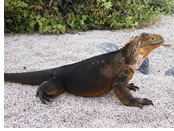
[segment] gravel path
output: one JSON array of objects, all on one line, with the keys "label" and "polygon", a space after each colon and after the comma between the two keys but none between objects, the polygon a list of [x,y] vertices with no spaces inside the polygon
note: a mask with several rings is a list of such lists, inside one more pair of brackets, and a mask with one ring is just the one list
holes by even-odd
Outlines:
[{"label": "gravel path", "polygon": [[[79,97],[66,93],[60,95],[51,103],[47,105],[43,105],[38,98],[35,97],[37,86],[24,85],[12,83],[5,83],[4,88],[4,127],[174,127],[174,76],[165,76],[165,71],[166,71],[174,66],[174,45],[170,48],[161,47],[155,50],[149,55],[150,64],[149,75],[144,75],[137,71],[131,81],[140,87],[140,90],[136,92],[132,92],[134,96],[145,98],[146,97],[153,100],[155,106],[147,106],[142,109],[122,105],[115,96],[112,91],[100,97],[90,98]],[[22,72],[46,69],[55,67],[80,61],[93,56],[107,52],[100,46],[106,43],[115,43],[120,46],[123,46],[130,38],[143,32],[152,33],[157,33],[163,36],[166,44],[174,44],[174,16],[162,16],[161,21],[154,25],[147,28],[139,29],[134,31],[130,30],[110,31],[92,31],[73,34],[57,35],[40,35],[36,34],[30,35],[25,35],[5,36],[4,52],[5,72]]]}]

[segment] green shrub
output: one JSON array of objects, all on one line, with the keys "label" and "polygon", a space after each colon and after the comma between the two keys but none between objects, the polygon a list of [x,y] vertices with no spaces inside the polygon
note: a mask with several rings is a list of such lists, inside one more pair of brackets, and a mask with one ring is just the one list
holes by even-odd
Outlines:
[{"label": "green shrub", "polygon": [[44,2],[43,4],[41,0],[22,0],[24,1],[18,0],[6,0],[4,1],[5,21],[5,32],[8,33],[12,32],[19,33],[31,33],[35,31],[39,31],[39,33],[57,33],[55,34],[65,33],[65,28],[66,26],[63,20],[62,14],[58,11],[57,4],[59,3],[55,2],[54,2],[52,6],[50,8],[46,8]]},{"label": "green shrub", "polygon": [[19,33],[27,33],[38,32],[42,34],[45,33],[51,33],[60,34],[70,30],[83,31],[94,29],[117,29],[142,27],[147,26],[150,22],[155,20],[156,16],[162,13],[169,13],[174,4],[174,0],[114,0],[4,0],[4,11],[5,17],[4,21],[5,29],[5,33],[12,33],[10,32]]}]

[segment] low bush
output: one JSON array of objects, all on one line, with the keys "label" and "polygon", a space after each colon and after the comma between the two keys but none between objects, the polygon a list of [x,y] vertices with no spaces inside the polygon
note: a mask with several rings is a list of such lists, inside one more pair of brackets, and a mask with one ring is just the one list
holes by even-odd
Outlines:
[{"label": "low bush", "polygon": [[130,28],[134,27],[135,28],[147,26],[150,22],[155,20],[156,16],[162,13],[166,14],[170,13],[170,11],[174,4],[174,0],[114,0],[4,0],[4,17],[5,33],[29,33],[38,32],[42,34],[45,33],[52,33],[59,34],[71,31],[73,30],[78,31],[83,31],[95,29],[117,29]]}]

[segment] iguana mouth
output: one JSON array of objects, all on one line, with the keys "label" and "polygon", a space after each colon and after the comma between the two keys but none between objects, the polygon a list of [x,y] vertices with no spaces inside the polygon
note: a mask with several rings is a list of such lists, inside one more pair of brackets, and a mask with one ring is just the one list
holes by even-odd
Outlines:
[{"label": "iguana mouth", "polygon": [[151,42],[154,44],[162,44],[164,41],[164,39],[160,39],[155,41]]},{"label": "iguana mouth", "polygon": [[164,44],[163,42],[162,46],[169,47],[173,46],[170,44]]}]

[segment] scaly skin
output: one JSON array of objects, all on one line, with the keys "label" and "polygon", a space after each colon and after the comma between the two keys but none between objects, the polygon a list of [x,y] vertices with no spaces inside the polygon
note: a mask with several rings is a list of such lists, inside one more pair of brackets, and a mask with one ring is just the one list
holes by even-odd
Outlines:
[{"label": "scaly skin", "polygon": [[5,82],[7,81],[33,85],[34,84],[41,84],[37,91],[37,95],[44,104],[51,101],[51,98],[57,96],[65,91],[65,90],[75,95],[80,96],[98,96],[102,95],[106,93],[113,88],[116,96],[124,105],[131,106],[143,107],[145,105],[153,105],[152,101],[146,98],[137,98],[133,97],[129,90],[135,90],[140,89],[132,83],[128,84],[136,70],[138,69],[144,60],[152,50],[162,45],[164,41],[160,35],[156,34],[151,34],[143,33],[128,42],[125,47],[117,51],[93,57],[74,64],[66,65],[61,67],[40,71],[35,72],[17,73],[4,73]]}]

